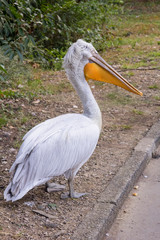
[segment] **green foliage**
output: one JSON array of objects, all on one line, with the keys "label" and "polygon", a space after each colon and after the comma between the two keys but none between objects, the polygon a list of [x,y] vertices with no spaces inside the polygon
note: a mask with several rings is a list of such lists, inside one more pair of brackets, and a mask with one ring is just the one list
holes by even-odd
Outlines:
[{"label": "green foliage", "polygon": [[7,72],[3,64],[0,64],[0,80],[4,81],[3,73],[7,73]]},{"label": "green foliage", "polygon": [[6,98],[4,99],[10,99],[14,98],[15,99],[19,97],[21,97],[21,95],[17,92],[10,89],[11,90],[0,90],[0,99]]},{"label": "green foliage", "polygon": [[[31,7],[33,3],[30,2],[32,1],[18,1],[20,0],[14,1],[15,0],[8,1],[4,0],[0,0],[0,17],[1,15],[0,22],[0,44],[4,53],[4,55],[7,55],[11,61],[12,60],[16,54],[21,61],[23,60],[23,55],[26,50],[28,45],[30,42],[34,45],[34,40],[32,36],[31,35],[31,21],[33,16],[34,18],[36,10],[34,7],[34,11],[31,11]],[[29,15],[32,14],[34,15]]]},{"label": "green foliage", "polygon": [[[109,28],[113,26],[110,22],[110,16],[118,11],[123,1],[119,0],[100,0],[102,1],[94,0],[89,1],[61,0],[57,1],[35,0],[0,0],[0,45],[5,55],[7,55],[11,61],[16,55],[21,62],[24,56],[35,60],[47,67],[53,67],[59,69],[61,66],[61,60],[70,44],[79,38],[83,38],[88,41],[94,42],[97,49],[104,49],[105,45],[105,41],[109,34]],[[0,75],[1,79],[3,79],[3,75]],[[0,71],[4,71],[1,67]]]}]

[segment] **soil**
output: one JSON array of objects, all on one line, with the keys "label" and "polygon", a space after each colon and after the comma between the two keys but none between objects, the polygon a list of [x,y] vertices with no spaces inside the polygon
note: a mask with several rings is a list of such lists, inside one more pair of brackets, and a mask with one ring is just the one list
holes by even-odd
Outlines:
[{"label": "soil", "polygon": [[[0,130],[0,229],[0,239],[7,240],[15,239],[24,240],[54,239],[61,240],[66,240],[70,239],[73,233],[86,216],[87,212],[92,210],[100,194],[107,186],[120,167],[124,165],[126,160],[130,155],[134,147],[150,128],[159,118],[160,103],[159,88],[150,86],[159,86],[160,73],[157,69],[142,69],[132,70],[133,76],[129,76],[129,81],[133,83],[137,88],[143,92],[144,96],[142,97],[129,93],[124,90],[108,84],[99,85],[92,81],[89,82],[94,95],[102,111],[103,119],[103,127],[98,144],[95,151],[89,160],[79,171],[75,179],[75,187],[78,192],[88,192],[89,194],[79,199],[68,199],[62,200],[60,197],[61,192],[51,193],[46,193],[44,185],[36,188],[27,193],[22,199],[13,203],[4,201],[3,196],[4,189],[8,185],[10,177],[9,170],[15,159],[18,149],[15,145],[22,137],[26,131],[40,122],[64,113],[73,112],[82,112],[82,106],[74,90],[66,91],[57,94],[41,96],[41,99],[35,99],[31,102],[19,99],[13,100],[2,99],[3,103],[12,105],[15,110],[21,108],[24,114],[29,114],[34,117],[24,124],[24,129],[20,129],[16,126],[8,125]],[[61,81],[67,81],[64,72],[56,72],[48,77],[46,73],[41,73],[41,78],[54,84]],[[63,176],[55,180],[62,184],[66,184],[66,188],[68,188],[65,178]],[[118,69],[118,66],[114,66],[122,75],[128,79],[128,72]],[[39,213],[32,210],[39,210]]]}]

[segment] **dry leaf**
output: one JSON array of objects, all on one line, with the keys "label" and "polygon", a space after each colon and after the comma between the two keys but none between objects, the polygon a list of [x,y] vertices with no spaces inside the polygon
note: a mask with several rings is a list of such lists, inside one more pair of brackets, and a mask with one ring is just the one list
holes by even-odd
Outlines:
[{"label": "dry leaf", "polygon": [[36,100],[31,103],[36,104],[40,103],[40,100],[38,99]]},{"label": "dry leaf", "polygon": [[131,194],[134,196],[135,196],[139,195],[136,193]]}]

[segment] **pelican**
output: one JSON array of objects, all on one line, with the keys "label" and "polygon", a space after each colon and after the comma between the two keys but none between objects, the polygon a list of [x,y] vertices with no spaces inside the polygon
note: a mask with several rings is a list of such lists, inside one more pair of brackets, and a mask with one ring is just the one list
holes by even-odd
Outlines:
[{"label": "pelican", "polygon": [[[69,193],[66,193],[65,197],[78,198],[87,193],[78,193],[74,191],[73,181],[76,174],[80,168],[91,156],[97,144],[101,130],[102,122],[101,112],[87,82],[89,79],[107,82],[121,87],[126,90],[142,96],[142,93],[133,86],[118,73],[100,56],[91,43],[88,43],[80,39],[71,45],[64,58],[63,66],[66,72],[68,78],[75,89],[83,105],[83,114],[71,113],[65,114],[45,121],[32,128],[23,138],[23,142],[20,148],[15,161],[10,170],[12,176],[9,184],[4,192],[4,198],[8,201],[15,201],[22,198],[28,191],[35,187],[45,183],[57,176],[64,175],[68,181],[69,189]],[[50,193],[52,187],[51,183],[47,185]],[[55,190],[54,185],[52,190]]]}]

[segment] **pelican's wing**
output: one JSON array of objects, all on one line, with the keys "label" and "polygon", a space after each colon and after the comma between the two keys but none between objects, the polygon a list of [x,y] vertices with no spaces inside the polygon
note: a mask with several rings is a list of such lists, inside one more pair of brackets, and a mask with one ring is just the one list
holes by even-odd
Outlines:
[{"label": "pelican's wing", "polygon": [[97,125],[91,120],[83,115],[75,114],[66,114],[53,119],[45,121],[29,131],[24,137],[24,141],[21,147],[16,160],[12,165],[11,170],[13,177],[11,182],[6,189],[4,195],[6,199],[14,201],[19,199],[23,197],[28,191],[34,187],[44,183],[55,176],[61,175],[70,170],[77,171],[75,170],[86,161],[88,160],[94,150],[97,143],[100,131]]}]

